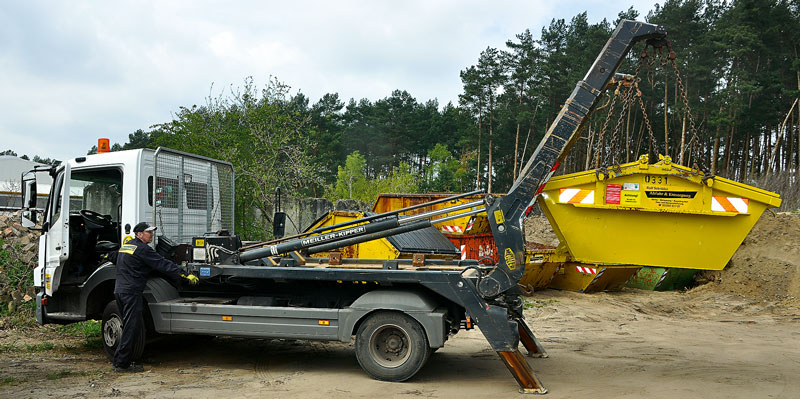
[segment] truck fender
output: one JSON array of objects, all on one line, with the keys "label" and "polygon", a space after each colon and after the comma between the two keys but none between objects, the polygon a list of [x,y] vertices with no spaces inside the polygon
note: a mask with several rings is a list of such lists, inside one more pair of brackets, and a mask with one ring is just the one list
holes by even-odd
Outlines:
[{"label": "truck fender", "polygon": [[[92,311],[88,306],[99,306],[100,313],[109,301],[114,299],[113,288],[113,284],[116,278],[116,267],[112,262],[107,262],[94,271],[81,287],[80,308],[87,317]],[[179,296],[176,288],[165,279],[161,277],[153,277],[148,280],[143,293],[143,297],[148,304],[153,304],[178,298]],[[111,283],[110,292],[96,292],[96,289],[104,283]],[[90,300],[97,302],[99,304],[90,304]]]},{"label": "truck fender", "polygon": [[[106,262],[95,270],[89,277],[80,287],[80,299],[79,308],[85,317],[90,317],[93,312],[101,316],[106,304],[114,297],[113,292],[116,273],[116,266],[110,262]],[[110,282],[110,289],[105,285],[101,292],[96,289],[100,286]]]},{"label": "truck fender", "polygon": [[153,330],[159,333],[170,333],[171,329],[170,318],[163,314],[169,312],[169,304],[165,302],[180,298],[177,289],[165,279],[160,277],[149,278],[143,293],[143,296],[151,317]]},{"label": "truck fender", "polygon": [[445,329],[447,311],[430,295],[424,292],[409,290],[376,290],[365,293],[358,298],[349,306],[341,310],[339,320],[340,325],[339,338],[342,342],[349,342],[358,325],[367,315],[376,311],[397,311],[405,313],[418,321],[425,331],[430,347],[435,348],[443,346],[445,338]]}]

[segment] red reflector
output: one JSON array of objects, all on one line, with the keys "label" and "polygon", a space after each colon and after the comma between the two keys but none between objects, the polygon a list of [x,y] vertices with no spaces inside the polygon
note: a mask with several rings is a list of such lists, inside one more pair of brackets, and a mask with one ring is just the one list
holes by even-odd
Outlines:
[{"label": "red reflector", "polygon": [[43,306],[47,306],[49,302],[47,297],[43,297],[41,300],[41,305]]}]

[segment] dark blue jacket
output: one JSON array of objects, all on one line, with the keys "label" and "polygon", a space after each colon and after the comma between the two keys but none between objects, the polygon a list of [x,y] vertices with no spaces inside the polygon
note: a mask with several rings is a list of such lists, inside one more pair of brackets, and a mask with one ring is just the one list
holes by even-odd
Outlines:
[{"label": "dark blue jacket", "polygon": [[116,255],[116,282],[114,294],[129,294],[142,293],[146,284],[149,274],[155,270],[171,276],[179,277],[185,272],[174,263],[164,258],[148,245],[136,238],[121,246]]}]

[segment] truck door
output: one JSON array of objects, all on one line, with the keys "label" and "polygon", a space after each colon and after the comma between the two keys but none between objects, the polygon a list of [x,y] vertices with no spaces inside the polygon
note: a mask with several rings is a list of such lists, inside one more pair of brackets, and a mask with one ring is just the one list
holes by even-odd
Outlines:
[{"label": "truck door", "polygon": [[63,265],[69,257],[70,250],[69,245],[70,188],[71,170],[69,163],[65,163],[63,172],[58,175],[54,184],[53,194],[55,198],[49,211],[49,218],[51,222],[47,232],[46,245],[45,282],[45,290],[47,295],[52,295],[59,287]]}]

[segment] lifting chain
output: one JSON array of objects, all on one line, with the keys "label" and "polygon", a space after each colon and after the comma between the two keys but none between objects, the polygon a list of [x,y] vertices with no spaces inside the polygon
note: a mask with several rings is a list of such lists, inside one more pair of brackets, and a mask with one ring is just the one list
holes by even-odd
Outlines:
[{"label": "lifting chain", "polygon": [[613,114],[619,91],[622,82],[619,82],[612,97],[608,112],[597,138],[595,145],[594,152],[595,150],[594,159],[594,167],[597,168],[599,167],[600,159],[600,154],[602,150],[605,133],[607,129],[610,118]]},{"label": "lifting chain", "polygon": [[[634,89],[637,93],[641,93],[638,88],[638,78],[635,78],[631,83],[627,85],[626,90],[623,96],[622,105],[623,106],[622,110],[618,116],[617,122],[613,131],[610,147],[610,151],[612,158],[612,164],[619,165],[617,158],[619,151],[616,146],[623,147],[619,143],[621,134],[620,133],[625,117],[630,110],[630,106],[633,101]],[[608,153],[606,153],[605,163],[608,164]]]},{"label": "lifting chain", "polygon": [[[708,170],[703,161],[700,145],[695,122],[689,105],[687,92],[683,84],[681,76],[674,56],[671,56],[675,53],[670,49],[670,61],[672,65],[676,81],[683,104],[685,108],[685,112],[689,121],[691,136],[690,140],[686,143],[685,147],[681,149],[682,152],[689,154],[694,157],[695,169],[699,169],[704,172]],[[700,167],[696,167],[699,161]]]},{"label": "lifting chain", "polygon": [[[643,119],[646,125],[650,140],[651,148],[654,154],[657,154],[658,150],[657,149],[657,142],[656,142],[651,123],[647,114],[644,102],[642,98],[641,92],[640,90],[637,94],[639,104],[643,115]],[[654,160],[658,158],[654,157],[651,159]]]},{"label": "lifting chain", "polygon": [[[682,153],[689,154],[694,157],[694,162],[693,169],[697,169],[705,174],[706,168],[703,161],[697,130],[693,115],[689,104],[687,91],[683,83],[681,75],[676,62],[676,54],[672,48],[669,40],[662,39],[648,40],[641,57],[647,57],[647,47],[652,45],[655,58],[659,58],[658,64],[666,70],[667,65],[671,65],[679,92],[687,117],[689,121],[691,137],[681,150]],[[654,137],[652,133],[652,129],[648,120],[648,130],[651,136],[651,142],[655,151]],[[656,64],[655,60],[648,61],[648,66],[652,66]],[[663,50],[665,46],[667,50],[667,55],[665,56]],[[647,117],[645,114],[645,119],[647,122]],[[642,103],[643,112],[644,107]],[[700,163],[699,167],[696,165]]]},{"label": "lifting chain", "polygon": [[630,111],[630,105],[633,100],[633,94],[634,87],[637,92],[641,93],[638,88],[639,74],[641,70],[643,58],[639,58],[632,79],[619,81],[613,95],[607,116],[599,133],[598,138],[595,144],[594,164],[596,169],[600,167],[600,155],[602,151],[605,134],[610,120],[614,113],[614,108],[621,89],[627,89],[623,95],[622,104],[623,108],[619,116],[613,132],[609,147],[605,152],[603,158],[603,165],[609,165],[609,154],[613,153],[612,157],[615,164],[617,163],[617,153],[616,149],[619,138],[619,133],[624,116]]},{"label": "lifting chain", "polygon": [[[608,113],[596,140],[594,159],[595,168],[599,168],[604,141],[609,122],[613,115],[618,96],[623,88],[622,110],[618,116],[608,147],[603,156],[603,165],[609,165],[609,158],[616,165],[620,133],[626,114],[631,112],[632,104],[637,99],[649,137],[651,156],[650,160],[656,160],[659,149],[639,86],[641,68],[646,62],[648,71],[646,74],[648,82],[654,87],[655,66],[659,66],[666,70],[668,64],[672,67],[682,102],[689,122],[691,135],[689,140],[681,150],[684,153],[692,154],[694,164],[693,168],[705,173],[707,169],[704,165],[695,121],[689,105],[688,95],[676,62],[676,55],[669,41],[664,39],[648,40],[641,54],[634,73],[632,82],[622,81],[618,83],[611,101]],[[648,47],[653,47],[653,57],[648,52]],[[664,54],[664,46],[667,50],[667,55]],[[700,162],[700,167],[696,166]]]}]

